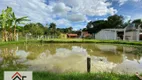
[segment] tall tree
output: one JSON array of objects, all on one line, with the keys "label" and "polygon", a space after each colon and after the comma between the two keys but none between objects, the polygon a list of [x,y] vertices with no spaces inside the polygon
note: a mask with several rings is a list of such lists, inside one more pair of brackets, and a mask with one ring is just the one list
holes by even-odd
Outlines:
[{"label": "tall tree", "polygon": [[[13,12],[11,7],[7,7],[7,9],[6,10],[2,10],[2,13],[0,15],[0,26],[2,29],[2,41],[8,41],[9,37],[12,37],[12,32],[13,32],[14,35],[13,36],[14,41],[16,38],[16,27],[17,25],[22,23],[24,21],[29,21],[27,18],[27,17],[16,18],[15,14],[13,13],[15,12]],[[12,31],[12,27],[14,27],[14,30]]]},{"label": "tall tree", "polygon": [[112,28],[123,28],[123,16],[119,15],[121,16],[117,15],[112,15],[114,16],[110,16],[109,15],[108,20],[103,20],[91,21],[88,23],[86,27],[88,32],[91,33],[96,33],[100,31],[101,29]]},{"label": "tall tree", "polygon": [[54,23],[50,23],[50,26],[49,27],[51,35],[55,35],[56,33],[56,24]]},{"label": "tall tree", "polygon": [[92,22],[92,21],[88,23],[87,27],[87,31],[90,33],[96,33],[102,29],[109,28],[109,25],[107,21],[103,20],[100,20],[96,21]]},{"label": "tall tree", "polygon": [[16,18],[15,13],[14,15],[14,11],[11,16],[12,16],[12,18],[14,26],[14,34],[13,32],[14,36],[13,34],[14,40],[16,39],[16,35],[17,31],[16,33],[16,28],[18,24],[24,24],[21,22],[28,21],[30,20],[26,18],[29,18],[26,16],[18,18]]},{"label": "tall tree", "polygon": [[134,23],[137,28],[140,24],[141,29],[142,27],[142,20],[141,19],[137,19],[131,22]]},{"label": "tall tree", "polygon": [[[11,25],[9,25],[11,23],[10,20],[11,22],[11,17],[10,17],[12,12],[12,8],[11,7],[7,7],[7,9],[6,10],[2,10],[2,12],[0,16],[0,25],[2,29],[2,41],[8,41],[8,33],[6,29],[7,28],[9,27],[6,27]],[[7,24],[7,23],[10,23],[8,25]]]},{"label": "tall tree", "polygon": [[68,27],[70,28],[66,28],[68,29],[68,33],[71,33],[73,28],[72,27]]},{"label": "tall tree", "polygon": [[118,15],[114,14],[116,15],[110,16],[108,18],[108,22],[110,27],[113,28],[121,28],[123,25],[124,20],[123,16],[119,15]]},{"label": "tall tree", "polygon": [[[31,24],[27,24],[24,26],[24,30],[25,34],[28,33],[30,33],[35,36],[43,35],[45,33],[44,28],[44,26],[40,23],[29,23]],[[40,24],[40,25],[39,26],[39,24]]]},{"label": "tall tree", "polygon": [[54,23],[50,23],[50,24],[49,28],[56,29],[56,24]]}]

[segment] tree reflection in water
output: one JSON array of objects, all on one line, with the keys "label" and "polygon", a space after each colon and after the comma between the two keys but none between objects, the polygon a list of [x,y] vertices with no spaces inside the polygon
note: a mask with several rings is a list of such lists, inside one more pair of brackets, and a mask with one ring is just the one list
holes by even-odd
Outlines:
[{"label": "tree reflection in water", "polygon": [[1,58],[0,65],[0,69],[5,70],[19,70],[20,69],[21,70],[27,68],[22,62],[18,61],[20,58],[20,57],[16,55],[16,51],[18,51],[18,47],[16,48],[11,48],[13,49],[5,48],[1,49],[0,60]]},{"label": "tree reflection in water", "polygon": [[[86,70],[86,59],[89,55],[91,57],[92,61],[91,66],[92,64],[92,72],[101,71],[112,71],[112,70],[117,72],[117,70],[123,72],[125,69],[125,72],[129,72],[126,70],[129,69],[129,71],[134,71],[130,69],[137,69],[140,71],[142,71],[140,67],[141,65],[142,67],[142,57],[140,56],[135,55],[131,52],[135,50],[135,48],[133,47],[120,45],[102,44],[82,43],[55,43],[42,44],[34,43],[35,44],[31,43],[27,44],[22,44],[14,45],[2,46],[0,50],[0,67],[4,69],[4,68],[13,69],[20,69],[37,70],[57,72],[65,72],[74,71],[85,72]],[[132,65],[134,66],[129,66]]]}]

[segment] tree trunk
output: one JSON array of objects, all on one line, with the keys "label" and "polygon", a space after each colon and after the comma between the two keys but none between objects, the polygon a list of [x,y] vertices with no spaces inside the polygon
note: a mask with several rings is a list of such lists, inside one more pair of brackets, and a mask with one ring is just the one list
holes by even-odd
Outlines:
[{"label": "tree trunk", "polygon": [[8,36],[9,40],[9,41],[13,41],[13,33],[11,32],[9,32],[9,38]]},{"label": "tree trunk", "polygon": [[8,33],[5,29],[4,31],[5,35],[4,34],[5,38],[5,42],[9,41],[8,40]]},{"label": "tree trunk", "polygon": [[2,27],[2,41],[4,41],[4,29]]},{"label": "tree trunk", "polygon": [[15,41],[16,39],[16,23],[14,26],[14,34],[13,37]]},{"label": "tree trunk", "polygon": [[7,33],[6,29],[3,28],[2,31],[2,41],[6,42],[7,40],[8,42],[8,31]]}]

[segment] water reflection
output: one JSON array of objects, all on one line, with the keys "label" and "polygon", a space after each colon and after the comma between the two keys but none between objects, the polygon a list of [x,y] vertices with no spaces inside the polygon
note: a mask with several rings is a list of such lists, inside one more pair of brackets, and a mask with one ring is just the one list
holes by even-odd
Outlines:
[{"label": "water reflection", "polygon": [[60,48],[56,49],[56,54],[52,55],[50,55],[50,51],[48,50],[46,50],[46,52],[41,53],[37,59],[30,61],[27,62],[27,64],[31,64],[31,67],[30,65],[29,70],[45,70],[55,72],[60,72],[77,71],[81,72],[86,70],[86,58],[88,55],[85,49],[79,47],[73,46],[71,50],[64,48]]},{"label": "water reflection", "polygon": [[[142,67],[141,69],[142,65],[142,64],[138,63],[137,64],[137,60],[133,60],[133,61],[127,59],[122,62],[124,63],[119,64],[115,67],[114,67],[113,71],[119,73],[123,73],[128,74],[138,72],[142,72]],[[141,59],[142,61],[142,58]]]},{"label": "water reflection", "polygon": [[[1,51],[0,54],[0,69],[9,70],[15,70],[16,68],[16,70],[20,69],[22,70],[23,69],[27,67],[24,65],[23,66],[23,62],[18,60],[20,60],[19,57],[21,56],[17,56],[16,53],[18,50],[18,48],[10,48],[12,49],[6,48],[4,48],[0,50]],[[21,69],[21,68],[22,68],[22,69]]]},{"label": "water reflection", "polygon": [[1,46],[0,49],[0,68],[8,68],[13,69],[13,67],[17,69],[19,69],[19,65],[21,70],[23,68],[24,69],[38,71],[42,71],[61,72],[69,72],[73,71],[82,72],[86,72],[86,59],[87,57],[91,57],[92,60],[91,65],[92,69],[90,70],[93,72],[110,72],[125,73],[129,73],[142,72],[141,65],[142,67],[142,57],[139,55],[132,54],[131,52],[135,50],[135,47],[117,45],[99,44],[55,44],[51,43],[53,44],[46,44],[42,45],[38,44],[26,44],[28,45],[23,44],[15,45]]}]

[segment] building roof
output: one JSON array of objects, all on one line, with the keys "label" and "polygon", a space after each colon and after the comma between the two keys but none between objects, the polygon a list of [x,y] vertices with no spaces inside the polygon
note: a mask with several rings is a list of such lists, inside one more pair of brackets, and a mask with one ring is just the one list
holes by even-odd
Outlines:
[{"label": "building roof", "polygon": [[125,30],[127,31],[132,30],[138,30],[142,31],[142,29],[141,29],[139,24],[136,28],[136,25],[132,23],[133,24],[130,24],[124,28],[115,28],[117,29],[113,28],[107,29],[103,29],[101,30],[108,31],[117,31],[121,32]]},{"label": "building roof", "polygon": [[79,35],[75,34],[67,34],[68,36],[73,37],[77,37]]},{"label": "building roof", "polygon": [[124,29],[103,29],[101,30],[110,31],[124,31]]}]

